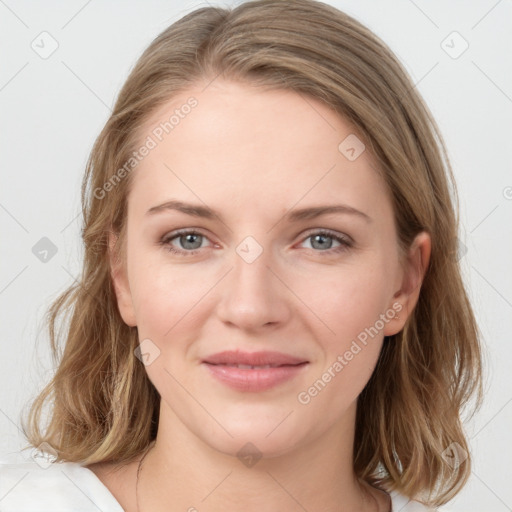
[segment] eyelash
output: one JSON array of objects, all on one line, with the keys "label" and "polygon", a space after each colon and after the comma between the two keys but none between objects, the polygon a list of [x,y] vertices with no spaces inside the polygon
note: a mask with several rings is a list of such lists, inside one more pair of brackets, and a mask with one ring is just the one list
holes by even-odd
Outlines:
[{"label": "eyelash", "polygon": [[[345,251],[352,247],[353,245],[352,241],[346,237],[337,234],[327,229],[325,229],[312,232],[302,239],[302,242],[316,235],[326,236],[340,243],[338,247],[325,250],[320,250],[310,249],[316,252],[331,255]],[[160,241],[160,245],[170,252],[174,254],[185,256],[195,255],[202,248],[191,250],[183,250],[177,249],[169,243],[178,237],[189,235],[189,234],[202,236],[203,238],[207,238],[206,236],[199,232],[192,229],[184,229],[173,232],[169,235],[165,235]]]}]

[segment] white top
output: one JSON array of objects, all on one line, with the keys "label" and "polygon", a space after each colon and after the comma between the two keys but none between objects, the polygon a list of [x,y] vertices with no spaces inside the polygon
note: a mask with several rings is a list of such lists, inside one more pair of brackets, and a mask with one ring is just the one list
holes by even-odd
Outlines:
[{"label": "white top", "polygon": [[[49,463],[29,461],[25,462],[6,462],[2,459],[0,463],[0,512],[124,512],[121,506],[108,489],[92,471],[78,463],[70,462]],[[392,506],[392,512],[434,512],[436,509],[430,509],[415,501],[411,501],[396,492],[391,492]]]}]

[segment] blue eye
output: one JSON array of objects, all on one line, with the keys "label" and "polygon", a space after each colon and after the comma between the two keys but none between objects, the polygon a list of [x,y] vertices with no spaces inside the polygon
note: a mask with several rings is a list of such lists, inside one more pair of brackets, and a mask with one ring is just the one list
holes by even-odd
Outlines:
[{"label": "blue eye", "polygon": [[[318,252],[326,252],[330,253],[335,252],[339,252],[347,249],[352,246],[351,240],[346,237],[338,235],[326,230],[313,233],[306,237],[303,241],[311,240],[310,244],[312,249],[318,249]],[[333,248],[333,241],[337,242],[339,245]]]},{"label": "blue eye", "polygon": [[[206,236],[196,231],[184,229],[166,235],[161,239],[160,244],[166,248],[169,252],[185,256],[195,255],[201,249],[207,247],[202,243],[209,240]],[[319,230],[308,235],[301,243],[311,239],[310,248],[316,252],[330,254],[342,252],[353,246],[353,242],[349,238],[335,233],[328,230]],[[339,244],[333,247],[333,243]],[[178,246],[173,242],[177,242]]]},{"label": "blue eye", "polygon": [[[169,251],[173,253],[190,255],[196,253],[198,249],[202,248],[202,243],[204,240],[208,240],[204,235],[192,230],[184,230],[173,233],[171,236],[165,236],[161,242]],[[181,248],[172,244],[173,240],[177,240]]]}]

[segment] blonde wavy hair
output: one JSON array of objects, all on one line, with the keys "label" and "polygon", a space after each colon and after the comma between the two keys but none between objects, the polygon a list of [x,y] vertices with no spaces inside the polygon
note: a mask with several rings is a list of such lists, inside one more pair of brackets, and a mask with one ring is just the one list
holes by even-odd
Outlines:
[{"label": "blonde wavy hair", "polygon": [[[475,398],[473,413],[482,405],[482,357],[478,328],[461,276],[457,255],[458,205],[456,189],[444,142],[432,116],[404,68],[380,39],[356,20],[327,4],[310,0],[256,0],[232,8],[204,7],[189,13],[162,32],[141,55],[122,88],[111,115],[95,143],[87,163],[82,189],[84,260],[81,279],[59,296],[48,312],[50,343],[57,369],[51,381],[33,401],[21,425],[30,445],[38,448],[44,441],[56,450],[58,459],[89,464],[100,462],[127,462],[142,453],[157,434],[160,397],[134,353],[139,341],[136,327],[128,327],[120,317],[112,280],[108,240],[110,231],[120,236],[121,244],[113,250],[122,257],[131,174],[122,179],[106,194],[96,193],[112,178],[140,145],[139,129],[159,106],[201,80],[212,80],[220,76],[269,88],[291,90],[324,102],[354,126],[377,161],[391,193],[400,246],[405,250],[421,230],[432,237],[432,253],[418,302],[402,332],[386,338],[375,371],[358,399],[354,453],[355,475],[377,487],[393,490],[435,506],[445,504],[463,488],[471,472],[471,459],[461,417],[463,410]],[[469,457],[459,465],[448,464],[445,453],[455,442]],[[42,425],[45,404],[51,404],[49,420]]]}]

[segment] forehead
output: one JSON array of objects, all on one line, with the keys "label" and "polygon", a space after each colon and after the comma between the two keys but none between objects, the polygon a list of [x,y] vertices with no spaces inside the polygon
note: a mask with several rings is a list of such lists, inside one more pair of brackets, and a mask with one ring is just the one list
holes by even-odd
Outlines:
[{"label": "forehead", "polygon": [[361,137],[356,135],[354,127],[322,102],[290,90],[266,90],[246,84],[217,80],[205,88],[201,84],[177,95],[153,113],[140,131],[139,141],[150,141],[151,149],[136,167],[131,195],[136,206],[149,207],[172,196],[191,200],[218,203],[214,206],[261,207],[268,211],[273,204],[281,211],[298,202],[338,201],[342,199],[356,201],[360,207],[383,207],[389,202],[385,185],[371,154],[365,150]]}]

